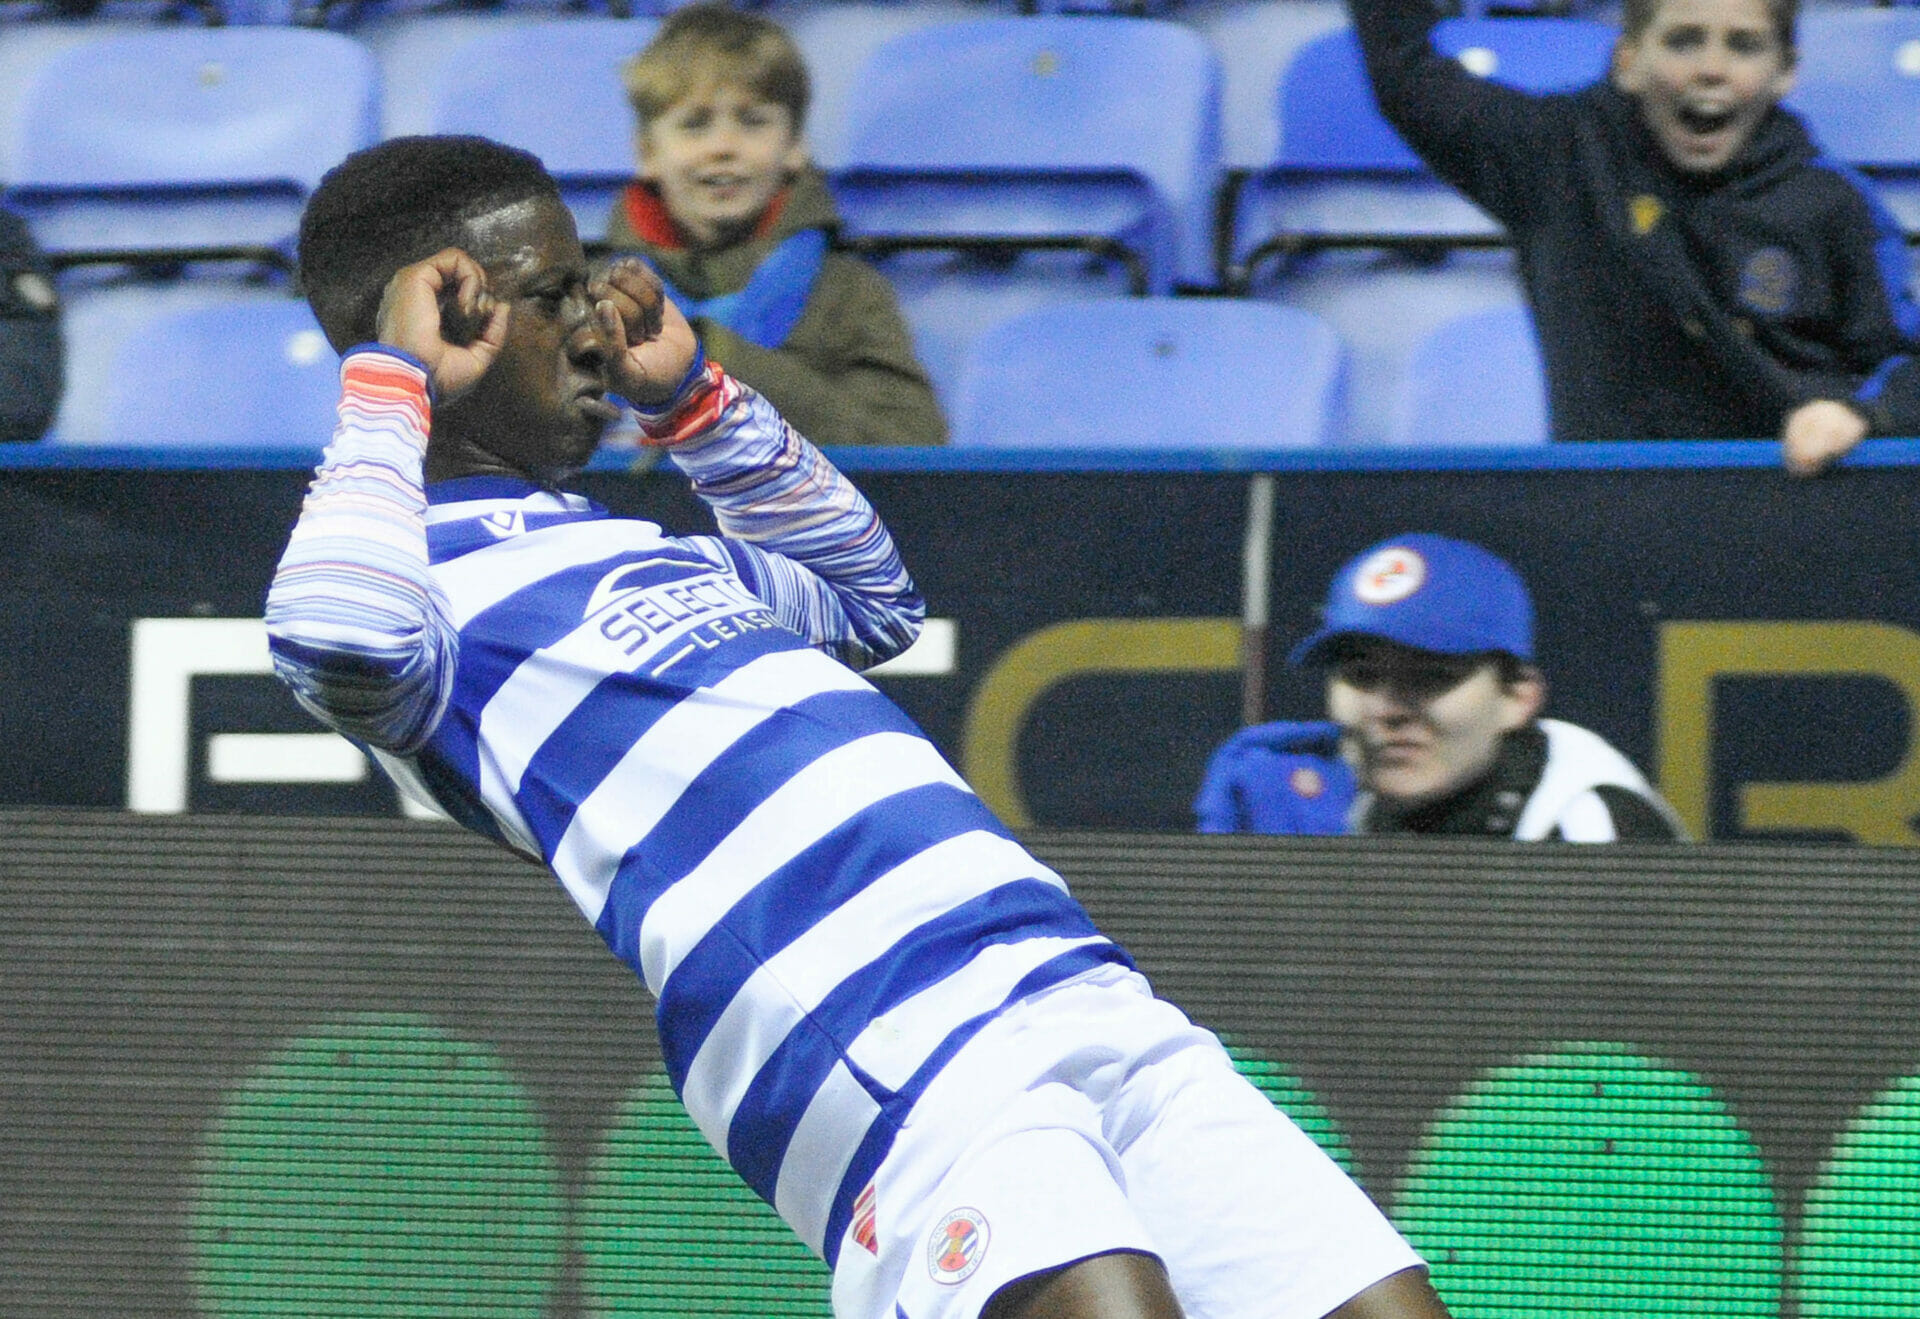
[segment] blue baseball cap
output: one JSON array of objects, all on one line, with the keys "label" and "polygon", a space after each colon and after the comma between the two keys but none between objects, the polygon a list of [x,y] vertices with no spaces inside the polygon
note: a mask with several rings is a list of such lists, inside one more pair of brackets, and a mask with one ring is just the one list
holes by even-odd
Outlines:
[{"label": "blue baseball cap", "polygon": [[1416,649],[1451,655],[1503,652],[1528,663],[1533,660],[1533,606],[1523,581],[1508,563],[1473,543],[1425,533],[1396,536],[1365,550],[1344,566],[1334,580],[1325,605],[1322,627],[1294,648],[1288,658],[1295,667],[1324,662],[1335,643],[1349,637],[1379,638]]}]

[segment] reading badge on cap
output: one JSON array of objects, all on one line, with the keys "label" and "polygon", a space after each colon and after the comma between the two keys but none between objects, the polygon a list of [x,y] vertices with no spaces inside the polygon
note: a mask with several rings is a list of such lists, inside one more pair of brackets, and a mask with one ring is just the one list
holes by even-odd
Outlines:
[{"label": "reading badge on cap", "polygon": [[1342,640],[1373,638],[1420,650],[1444,654],[1507,653],[1525,662],[1533,661],[1533,609],[1525,585],[1509,564],[1477,544],[1428,533],[1407,533],[1368,547],[1343,567],[1330,586],[1321,627],[1290,653],[1290,663],[1302,665],[1327,661]]},{"label": "reading badge on cap", "polygon": [[1427,563],[1416,550],[1405,546],[1395,545],[1372,553],[1356,569],[1353,584],[1354,594],[1364,603],[1372,605],[1389,605],[1408,598],[1425,583],[1427,576]]}]

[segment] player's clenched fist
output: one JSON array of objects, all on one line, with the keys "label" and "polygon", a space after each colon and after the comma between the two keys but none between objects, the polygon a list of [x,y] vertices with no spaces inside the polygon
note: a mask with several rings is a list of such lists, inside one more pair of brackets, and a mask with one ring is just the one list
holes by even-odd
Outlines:
[{"label": "player's clenched fist", "polygon": [[591,279],[588,291],[598,328],[615,350],[611,386],[615,393],[645,408],[666,402],[692,365],[697,349],[697,339],[681,311],[666,297],[659,277],[637,258],[622,258],[609,263]]},{"label": "player's clenched fist", "polygon": [[506,340],[509,307],[488,293],[485,269],[463,250],[451,247],[397,271],[385,289],[375,318],[378,341],[411,354],[428,368],[439,401],[449,402],[475,385],[498,356]]}]

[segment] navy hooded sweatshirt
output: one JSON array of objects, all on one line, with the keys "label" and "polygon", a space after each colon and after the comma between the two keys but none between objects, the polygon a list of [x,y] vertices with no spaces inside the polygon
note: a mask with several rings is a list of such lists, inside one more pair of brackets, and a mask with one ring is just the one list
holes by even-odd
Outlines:
[{"label": "navy hooded sweatshirt", "polygon": [[1381,112],[1431,168],[1504,224],[1515,246],[1546,369],[1553,435],[1560,440],[1774,437],[1793,407],[1819,398],[1845,401],[1867,416],[1871,434],[1920,436],[1920,314],[1907,289],[1908,255],[1902,234],[1861,178],[1821,156],[1798,118],[1776,106],[1729,165],[1709,175],[1673,168],[1642,121],[1636,101],[1605,82],[1565,94],[1533,95],[1481,80],[1433,49],[1428,36],[1438,17],[1424,0],[1348,0]]}]

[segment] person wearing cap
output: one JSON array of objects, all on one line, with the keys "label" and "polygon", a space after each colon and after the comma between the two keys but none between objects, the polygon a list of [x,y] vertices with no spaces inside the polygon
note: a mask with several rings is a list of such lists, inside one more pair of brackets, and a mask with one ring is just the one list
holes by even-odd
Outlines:
[{"label": "person wearing cap", "polygon": [[[1338,747],[1295,741],[1283,754],[1351,766],[1353,789],[1344,817],[1345,832],[1441,834],[1584,842],[1683,839],[1679,819],[1624,756],[1592,731],[1541,716],[1547,684],[1535,662],[1533,605],[1525,585],[1511,565],[1475,544],[1425,533],[1398,536],[1365,550],[1342,569],[1331,586],[1321,627],[1290,653],[1293,665],[1325,670],[1328,711]],[[1234,766],[1220,761],[1235,741],[1243,747],[1238,764],[1250,766],[1260,741],[1258,729],[1244,731],[1219,752],[1198,806],[1233,795]],[[1316,781],[1301,774],[1311,764],[1291,767],[1292,781],[1337,791],[1338,772],[1329,767]],[[1264,799],[1267,818],[1278,818],[1270,786],[1239,794],[1242,804]]]}]

